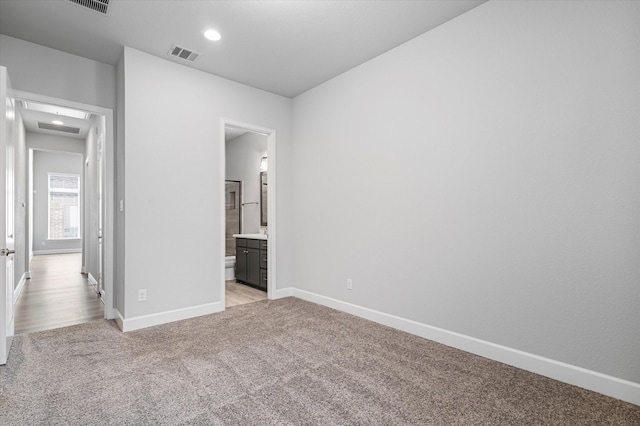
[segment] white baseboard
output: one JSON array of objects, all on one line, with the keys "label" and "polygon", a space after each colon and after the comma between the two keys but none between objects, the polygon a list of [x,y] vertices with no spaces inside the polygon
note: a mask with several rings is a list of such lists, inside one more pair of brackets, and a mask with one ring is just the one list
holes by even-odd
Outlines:
[{"label": "white baseboard", "polygon": [[129,318],[123,318],[121,314],[116,310],[116,321],[123,332],[132,331],[153,326],[215,313],[224,311],[224,306],[221,301],[212,303],[169,311]]},{"label": "white baseboard", "polygon": [[288,288],[281,289],[277,289],[275,290],[273,299],[278,299],[286,297],[290,297],[294,295],[294,290],[293,286]]},{"label": "white baseboard", "polygon": [[[23,274],[17,286],[14,290],[13,295],[13,304],[15,305],[23,289],[27,279],[30,278],[30,272],[28,271]],[[27,273],[29,273],[29,276],[27,276]]]},{"label": "white baseboard", "polygon": [[97,280],[93,277],[91,273],[89,273],[88,276],[88,281],[89,285],[93,286],[97,288],[97,284],[98,284]]},{"label": "white baseboard", "polygon": [[40,255],[57,254],[79,253],[83,252],[82,251],[81,248],[73,248],[69,249],[62,249],[40,250],[34,250],[33,253],[34,256]]},{"label": "white baseboard", "polygon": [[26,279],[31,279],[31,271],[29,270],[25,272],[25,275]]},{"label": "white baseboard", "polygon": [[335,309],[431,340],[525,370],[622,400],[633,404],[640,405],[640,384],[522,351],[443,329],[356,305],[299,289],[294,288],[278,290],[276,298],[285,296],[280,296],[280,292],[286,293],[290,292],[295,297]]}]

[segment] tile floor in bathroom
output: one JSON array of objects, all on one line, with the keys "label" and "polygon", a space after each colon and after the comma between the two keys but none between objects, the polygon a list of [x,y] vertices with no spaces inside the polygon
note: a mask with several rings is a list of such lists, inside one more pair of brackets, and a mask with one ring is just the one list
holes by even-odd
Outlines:
[{"label": "tile floor in bathroom", "polygon": [[225,297],[226,301],[225,306],[228,307],[240,305],[257,301],[267,299],[267,292],[239,283],[235,280],[225,281],[226,289],[226,293]]}]

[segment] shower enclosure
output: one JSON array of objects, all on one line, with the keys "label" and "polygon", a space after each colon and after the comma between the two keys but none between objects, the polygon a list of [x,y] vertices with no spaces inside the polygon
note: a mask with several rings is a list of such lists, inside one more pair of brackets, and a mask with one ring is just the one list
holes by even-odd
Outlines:
[{"label": "shower enclosure", "polygon": [[225,230],[226,228],[225,256],[235,256],[235,252],[236,248],[234,234],[240,234],[242,229],[241,224],[241,197],[242,183],[239,181],[235,181],[225,180],[226,220]]}]

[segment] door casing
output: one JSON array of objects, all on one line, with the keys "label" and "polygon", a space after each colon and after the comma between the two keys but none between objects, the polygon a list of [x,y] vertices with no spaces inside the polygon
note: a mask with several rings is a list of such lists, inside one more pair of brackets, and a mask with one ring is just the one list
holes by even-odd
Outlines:
[{"label": "door casing", "polygon": [[[267,271],[268,275],[267,294],[268,299],[276,298],[277,279],[276,260],[277,235],[276,196],[276,172],[277,168],[276,145],[276,130],[239,121],[225,118],[220,118],[220,138],[222,150],[219,162],[220,219],[220,235],[224,236],[226,231],[225,226],[225,193],[226,163],[225,131],[226,125],[242,129],[267,136],[267,155],[270,163],[267,172],[269,187],[267,196],[268,212],[268,250]],[[220,260],[221,264],[220,285],[219,289],[222,306],[226,305],[225,294],[225,238],[220,238]]]},{"label": "door casing", "polygon": [[[15,193],[14,162],[15,140],[14,142],[16,109],[8,74],[6,67],[0,67],[0,118],[2,135],[0,135],[0,187],[4,188],[5,193],[0,196],[0,249],[14,250],[15,215],[14,211]],[[14,253],[0,256],[1,275],[0,280],[0,365],[6,365],[14,332],[13,326],[14,260]]]}]

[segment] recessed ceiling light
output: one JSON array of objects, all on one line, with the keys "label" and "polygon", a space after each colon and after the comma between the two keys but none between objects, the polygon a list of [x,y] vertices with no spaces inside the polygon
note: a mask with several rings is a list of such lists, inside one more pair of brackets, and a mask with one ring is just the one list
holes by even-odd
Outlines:
[{"label": "recessed ceiling light", "polygon": [[211,29],[204,31],[204,35],[208,40],[217,41],[221,39],[221,35],[218,31]]},{"label": "recessed ceiling light", "polygon": [[59,125],[63,125],[64,123],[62,121],[58,120],[54,120],[53,119],[52,124]]}]

